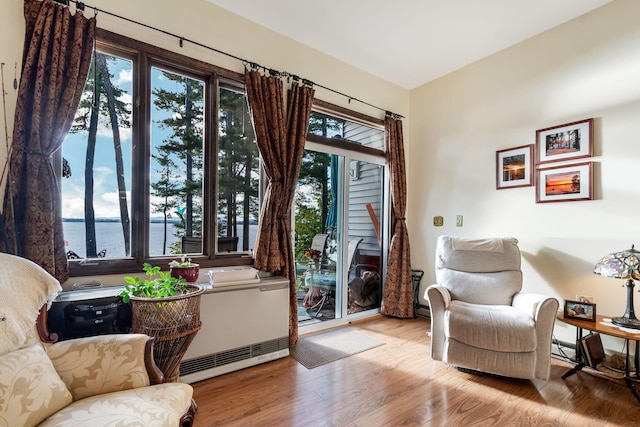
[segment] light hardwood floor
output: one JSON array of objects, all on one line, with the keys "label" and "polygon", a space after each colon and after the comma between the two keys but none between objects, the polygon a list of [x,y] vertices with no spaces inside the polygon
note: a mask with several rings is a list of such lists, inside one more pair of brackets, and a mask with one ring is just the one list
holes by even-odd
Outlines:
[{"label": "light hardwood floor", "polygon": [[549,381],[527,381],[468,374],[431,360],[429,353],[428,320],[423,318],[404,320],[382,317],[371,320],[349,325],[382,341],[385,345],[310,370],[289,357],[224,375],[194,384],[194,396],[199,407],[195,422],[196,427],[221,426],[539,426],[640,426],[640,404],[625,386],[582,371],[562,381],[561,376],[571,367],[566,362],[554,359]]}]

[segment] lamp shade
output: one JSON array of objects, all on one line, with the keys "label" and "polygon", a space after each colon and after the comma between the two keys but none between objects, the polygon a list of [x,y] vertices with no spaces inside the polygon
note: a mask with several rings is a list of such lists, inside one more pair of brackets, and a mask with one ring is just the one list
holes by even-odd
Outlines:
[{"label": "lamp shade", "polygon": [[640,257],[640,251],[635,250],[633,244],[631,249],[624,250],[606,255],[599,260],[595,266],[594,273],[605,277],[625,279],[640,280]]},{"label": "lamp shade", "polygon": [[600,275],[611,278],[625,279],[627,291],[627,303],[626,310],[623,316],[612,318],[612,323],[617,326],[635,329],[640,329],[640,320],[635,317],[633,296],[634,280],[640,279],[640,274],[639,270],[640,264],[640,251],[635,251],[633,244],[631,249],[613,253],[602,257],[594,267],[594,273]]}]

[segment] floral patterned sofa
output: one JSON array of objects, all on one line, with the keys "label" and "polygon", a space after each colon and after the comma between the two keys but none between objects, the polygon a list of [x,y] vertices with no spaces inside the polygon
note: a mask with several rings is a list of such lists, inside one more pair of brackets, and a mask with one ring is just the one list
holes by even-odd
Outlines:
[{"label": "floral patterned sofa", "polygon": [[191,426],[197,409],[192,397],[193,391],[191,385],[179,383],[164,383],[164,378],[153,362],[153,338],[140,334],[105,335],[54,342],[57,337],[49,335],[46,326],[46,310],[48,303],[61,289],[59,283],[36,264],[22,258],[0,253],[0,293],[4,296],[0,301],[0,414],[0,426],[125,426]]}]

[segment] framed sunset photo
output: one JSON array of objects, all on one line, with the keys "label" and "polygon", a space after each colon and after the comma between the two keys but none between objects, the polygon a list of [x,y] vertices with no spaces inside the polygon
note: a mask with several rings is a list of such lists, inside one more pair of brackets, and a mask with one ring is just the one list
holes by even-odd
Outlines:
[{"label": "framed sunset photo", "polygon": [[533,145],[527,145],[496,151],[496,188],[501,189],[531,186],[533,185],[532,160]]},{"label": "framed sunset photo", "polygon": [[536,185],[536,203],[570,201],[589,200],[593,200],[593,193],[592,162],[588,162],[569,165],[556,166],[537,170]]}]

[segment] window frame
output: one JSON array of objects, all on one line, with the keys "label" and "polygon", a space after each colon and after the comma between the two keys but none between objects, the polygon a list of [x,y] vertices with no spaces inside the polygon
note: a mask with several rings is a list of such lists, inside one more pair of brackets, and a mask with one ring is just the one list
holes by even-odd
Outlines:
[{"label": "window frame", "polygon": [[[384,131],[385,127],[384,120],[375,118],[322,100],[314,99],[312,107],[312,111],[330,116],[347,120]],[[325,137],[317,134],[307,133],[306,141],[338,148],[348,151],[360,153],[377,157],[381,156],[386,158],[386,149],[378,149],[365,146],[347,139]]]},{"label": "window frame", "polygon": [[[149,253],[150,181],[149,176],[151,153],[151,109],[150,102],[141,100],[150,94],[151,67],[154,67],[201,80],[205,83],[205,114],[203,126],[207,129],[203,141],[203,195],[202,250],[202,255],[190,255],[193,261],[205,268],[218,266],[253,265],[253,259],[248,252],[216,253],[217,223],[217,197],[205,197],[210,194],[217,194],[217,157],[213,154],[218,152],[218,119],[220,83],[244,90],[244,75],[218,66],[98,28],[96,32],[96,50],[131,60],[133,64],[132,89],[132,140],[134,145],[140,144],[141,148],[132,151],[131,186],[131,256],[118,258],[95,258],[75,260],[68,260],[70,277],[93,276],[141,271],[143,263],[148,262],[154,265],[165,265],[177,255],[155,256],[151,257]],[[55,162],[61,172],[61,150],[57,151]]]}]

